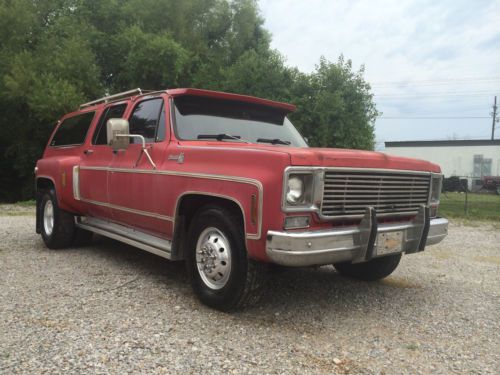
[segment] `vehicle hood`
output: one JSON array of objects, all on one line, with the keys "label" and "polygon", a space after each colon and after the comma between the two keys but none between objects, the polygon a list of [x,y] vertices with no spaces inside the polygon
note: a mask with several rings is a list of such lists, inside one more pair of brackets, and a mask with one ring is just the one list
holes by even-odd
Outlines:
[{"label": "vehicle hood", "polygon": [[439,166],[430,162],[422,160],[410,158],[389,155],[381,152],[355,150],[349,149],[321,148],[290,148],[288,151],[290,155],[291,165],[298,166],[313,166],[336,167],[373,168],[408,170],[440,172]]},{"label": "vehicle hood", "polygon": [[[440,167],[428,161],[410,158],[395,156],[380,152],[333,148],[303,148],[273,145],[256,144],[244,145],[240,143],[224,142],[224,146],[219,142],[204,142],[203,145],[212,148],[238,151],[244,149],[269,153],[271,155],[275,153],[288,154],[290,165],[295,166],[343,167],[360,168],[393,169],[403,170],[426,171],[440,173]],[[199,147],[201,142],[186,142],[183,144]]]},{"label": "vehicle hood", "polygon": [[310,166],[333,167],[368,168],[425,171],[440,173],[441,171],[439,166],[428,161],[391,155],[382,152],[366,151],[349,149],[329,148],[302,148],[290,147],[259,145],[258,148],[263,150],[288,153],[291,166]]}]

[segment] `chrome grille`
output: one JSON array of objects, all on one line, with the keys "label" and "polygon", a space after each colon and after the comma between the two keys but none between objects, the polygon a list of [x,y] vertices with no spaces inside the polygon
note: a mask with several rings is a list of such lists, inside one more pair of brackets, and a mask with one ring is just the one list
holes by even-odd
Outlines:
[{"label": "chrome grille", "polygon": [[364,171],[340,170],[336,171],[325,171],[325,178],[321,213],[323,217],[361,217],[365,212],[366,207],[371,206],[375,208],[378,215],[385,216],[411,214],[416,214],[421,204],[427,204],[430,184],[430,174],[425,173]]}]

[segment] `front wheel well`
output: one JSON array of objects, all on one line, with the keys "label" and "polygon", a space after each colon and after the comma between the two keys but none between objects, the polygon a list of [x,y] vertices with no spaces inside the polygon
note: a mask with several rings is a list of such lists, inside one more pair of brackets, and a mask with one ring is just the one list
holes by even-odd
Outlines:
[{"label": "front wheel well", "polygon": [[44,192],[54,188],[54,184],[51,179],[41,177],[36,179],[36,192]]},{"label": "front wheel well", "polygon": [[197,212],[204,207],[209,206],[216,206],[232,212],[238,220],[238,224],[244,233],[245,229],[245,221],[242,207],[234,200],[228,197],[223,197],[197,193],[187,194],[181,197],[178,202],[175,217],[174,240],[174,246],[172,255],[174,259],[185,259],[187,238],[188,231],[192,221]]}]

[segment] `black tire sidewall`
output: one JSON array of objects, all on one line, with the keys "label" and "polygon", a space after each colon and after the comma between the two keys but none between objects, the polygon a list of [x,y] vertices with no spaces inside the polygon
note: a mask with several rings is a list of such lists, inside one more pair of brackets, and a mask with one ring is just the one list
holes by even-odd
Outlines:
[{"label": "black tire sidewall", "polygon": [[[194,290],[201,301],[207,305],[214,308],[225,311],[229,310],[237,304],[245,288],[246,276],[248,269],[248,261],[245,247],[243,231],[237,220],[227,211],[223,209],[211,207],[207,207],[199,211],[193,220],[189,230],[188,247],[188,253],[186,259],[187,268],[189,277]],[[197,267],[196,256],[196,248],[197,242],[202,231],[208,227],[212,227],[216,228],[222,232],[229,242],[231,254],[231,269],[229,278],[225,286],[216,290],[211,288],[202,280]]]}]

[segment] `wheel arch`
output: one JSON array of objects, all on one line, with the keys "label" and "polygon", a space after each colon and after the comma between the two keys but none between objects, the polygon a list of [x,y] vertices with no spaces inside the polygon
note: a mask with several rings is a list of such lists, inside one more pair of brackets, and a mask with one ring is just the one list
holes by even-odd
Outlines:
[{"label": "wheel arch", "polygon": [[177,199],[174,217],[174,230],[172,256],[173,259],[185,259],[186,243],[186,239],[189,227],[194,216],[202,207],[209,205],[215,205],[230,210],[235,213],[240,220],[240,224],[242,228],[246,243],[246,226],[245,211],[241,202],[233,197],[226,195],[214,193],[193,191],[188,191],[180,195]]}]

